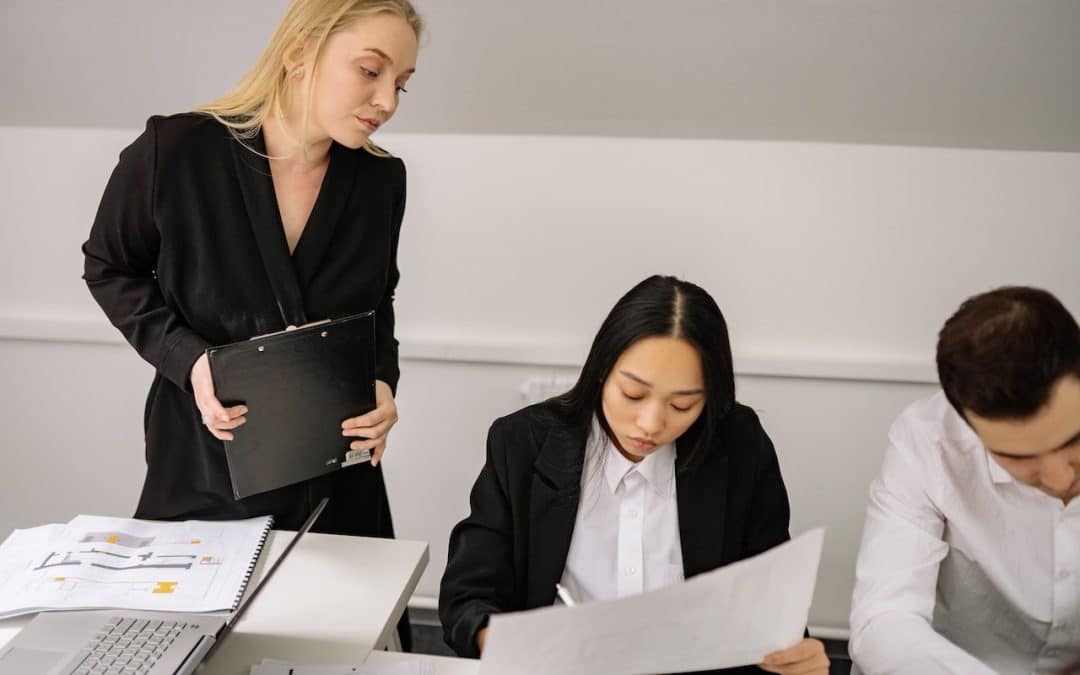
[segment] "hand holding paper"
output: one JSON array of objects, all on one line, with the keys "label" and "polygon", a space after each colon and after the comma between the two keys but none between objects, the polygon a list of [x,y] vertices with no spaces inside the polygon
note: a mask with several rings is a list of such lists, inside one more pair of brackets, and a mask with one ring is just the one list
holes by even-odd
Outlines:
[{"label": "hand holding paper", "polygon": [[480,675],[589,675],[600,672],[611,675],[690,671],[760,663],[767,654],[794,646],[802,640],[812,598],[825,532],[819,527],[752,559],[744,560],[663,589],[613,601],[554,607],[524,612],[492,616],[480,668]]}]

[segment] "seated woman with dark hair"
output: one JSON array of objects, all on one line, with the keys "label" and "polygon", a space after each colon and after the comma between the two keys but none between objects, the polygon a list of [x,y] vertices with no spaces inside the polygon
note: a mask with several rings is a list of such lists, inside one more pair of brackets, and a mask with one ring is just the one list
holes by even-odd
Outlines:
[{"label": "seated woman with dark hair", "polygon": [[[735,401],[732,359],[726,323],[715,301],[700,287],[674,278],[654,276],[638,284],[619,300],[599,330],[576,385],[567,393],[497,420],[489,431],[486,462],[471,493],[471,514],[453,529],[439,604],[446,642],[460,655],[476,657],[482,652],[490,614],[550,606],[555,600],[558,582],[580,601],[610,600],[663,587],[765,551],[789,539],[789,504],[774,448],[753,411]],[[767,656],[760,667],[775,673],[826,673],[829,663],[820,641],[805,638],[793,647]],[[752,666],[723,672],[758,671]]]}]

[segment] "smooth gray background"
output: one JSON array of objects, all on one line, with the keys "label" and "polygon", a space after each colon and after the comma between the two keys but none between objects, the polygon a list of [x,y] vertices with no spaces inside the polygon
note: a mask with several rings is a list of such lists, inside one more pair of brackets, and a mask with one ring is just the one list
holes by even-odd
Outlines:
[{"label": "smooth gray background", "polygon": [[[393,127],[396,132],[535,134],[794,140],[981,148],[1078,151],[1080,142],[1080,4],[1074,0],[676,0],[641,2],[620,0],[418,0],[430,26],[416,76]],[[286,4],[285,0],[158,0],[4,0],[0,8],[0,91],[4,92],[0,126],[139,127],[150,111],[164,113],[184,111],[229,89],[258,55]]]}]

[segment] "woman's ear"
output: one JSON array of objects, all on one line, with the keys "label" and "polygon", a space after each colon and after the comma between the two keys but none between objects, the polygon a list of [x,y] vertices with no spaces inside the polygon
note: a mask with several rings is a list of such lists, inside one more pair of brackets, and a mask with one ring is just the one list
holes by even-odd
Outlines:
[{"label": "woman's ear", "polygon": [[306,35],[301,34],[295,38],[283,54],[282,60],[282,64],[287,77],[302,77],[305,64],[305,59]]}]

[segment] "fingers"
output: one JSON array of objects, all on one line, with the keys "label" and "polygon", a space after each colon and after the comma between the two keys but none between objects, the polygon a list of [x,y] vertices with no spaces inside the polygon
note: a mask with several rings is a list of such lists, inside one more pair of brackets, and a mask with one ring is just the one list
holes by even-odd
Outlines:
[{"label": "fingers", "polygon": [[245,405],[241,405],[225,408],[216,399],[210,396],[210,400],[197,401],[197,405],[202,415],[202,422],[216,439],[224,441],[234,440],[234,436],[230,431],[239,427],[246,423],[246,416],[248,409]]},{"label": "fingers", "polygon": [[[248,409],[245,405],[241,405],[225,408],[218,403],[215,398],[214,405],[198,405],[204,424],[221,429],[231,429],[238,425],[233,424],[236,420],[244,417],[247,413]],[[218,412],[212,413],[215,408]]]},{"label": "fingers", "polygon": [[790,648],[769,654],[763,660],[759,667],[765,670],[783,675],[802,675],[814,673],[828,673],[829,660],[825,654],[823,643],[817,640],[807,638]]},{"label": "fingers", "polygon": [[[398,420],[396,405],[388,392],[379,396],[380,402],[376,409],[363,415],[345,420],[342,424],[342,433],[343,437],[359,439],[350,443],[350,450],[369,450],[371,454],[371,463],[373,467],[378,465],[385,451],[387,434]],[[377,391],[381,391],[378,386],[382,382],[377,382]]]},{"label": "fingers", "polygon": [[379,464],[385,451],[386,444],[384,438],[373,447],[371,451],[371,464],[373,467]]},{"label": "fingers", "polygon": [[385,435],[396,421],[387,420],[376,425],[367,427],[354,427],[342,430],[342,435],[346,437],[354,437],[364,439],[376,439]]},{"label": "fingers", "polygon": [[380,406],[369,412],[360,416],[347,419],[341,424],[344,430],[359,428],[370,428],[391,420],[396,421],[396,410],[392,404]]},{"label": "fingers", "polygon": [[205,423],[209,424],[210,420],[225,422],[238,415],[231,415],[224,407],[216,397],[213,382],[208,363],[207,355],[203,354],[197,360],[191,370],[190,379],[196,403]]},{"label": "fingers", "polygon": [[760,666],[763,670],[781,675],[828,675],[830,662],[824,654],[805,662],[801,662],[785,666],[776,667]]},{"label": "fingers", "polygon": [[234,440],[234,434],[227,431],[221,431],[208,427],[207,428],[211,435],[218,440],[223,441],[230,441]]},{"label": "fingers", "polygon": [[232,430],[242,425],[246,422],[246,417],[242,415],[231,419],[227,422],[215,421],[207,425],[210,428],[217,430]]},{"label": "fingers", "polygon": [[342,430],[358,428],[364,428],[368,429],[387,422],[392,426],[398,419],[396,404],[389,386],[384,382],[377,380],[375,384],[376,402],[376,408],[363,415],[347,419],[342,424]]},{"label": "fingers", "polygon": [[377,466],[386,448],[386,436],[378,438],[360,440],[350,443],[350,450],[369,450],[371,454],[371,462],[373,466]]},{"label": "fingers", "polygon": [[766,656],[763,662],[773,665],[783,665],[804,660],[819,652],[824,653],[823,644],[816,640],[806,638],[789,648],[772,653]]}]

